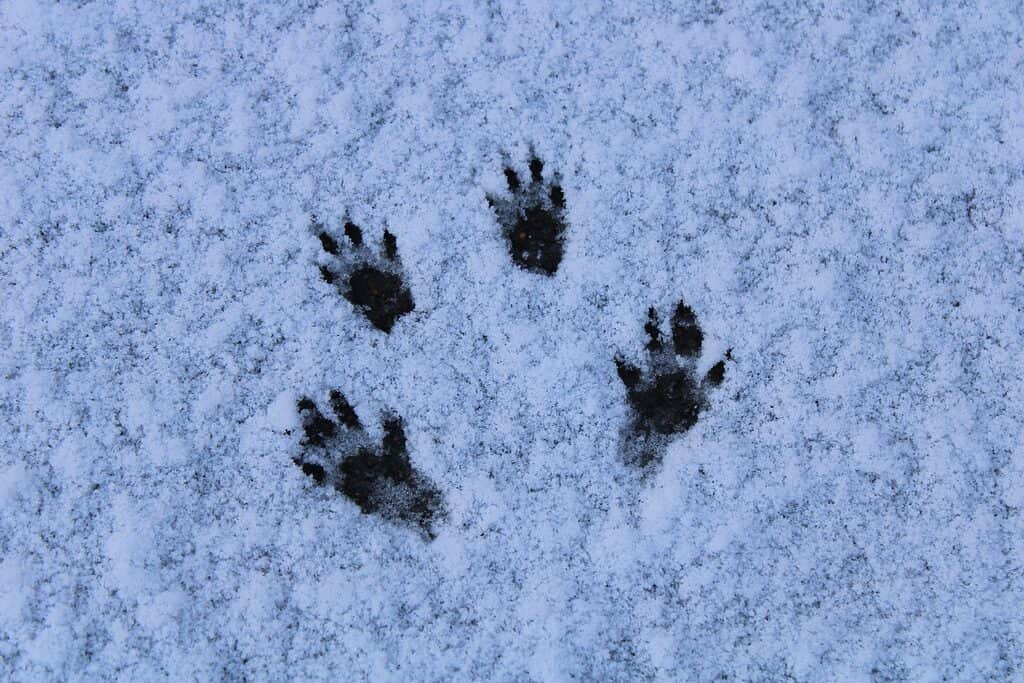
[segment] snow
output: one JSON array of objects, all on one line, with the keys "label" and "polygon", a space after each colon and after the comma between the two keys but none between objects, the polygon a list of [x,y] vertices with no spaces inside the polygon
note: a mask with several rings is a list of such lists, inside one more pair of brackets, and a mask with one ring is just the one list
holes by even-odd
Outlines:
[{"label": "snow", "polygon": [[[1024,571],[1022,385],[1024,214],[1021,11],[1017,3],[509,2],[20,2],[0,2],[0,373],[0,679],[707,680],[1012,680],[1024,676]],[[402,416],[414,465],[444,493],[447,516],[433,541],[312,484],[291,461],[301,451],[296,399],[341,390],[376,440],[382,413]],[[647,308],[666,314],[683,298],[696,312],[705,334],[700,373],[731,351],[725,380],[693,429],[672,439],[661,463],[643,478],[621,460],[628,407],[613,358],[642,362]],[[352,219],[375,246],[386,228],[394,235],[416,308],[384,336],[318,275],[314,213],[336,231]],[[526,171],[534,152],[566,194],[566,255],[553,278],[515,267],[485,197],[503,191],[505,164]]]}]

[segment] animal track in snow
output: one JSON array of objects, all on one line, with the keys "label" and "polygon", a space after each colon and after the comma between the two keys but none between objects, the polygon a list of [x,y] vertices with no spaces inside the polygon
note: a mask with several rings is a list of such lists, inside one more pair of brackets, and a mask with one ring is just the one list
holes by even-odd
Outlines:
[{"label": "animal track in snow", "polygon": [[558,268],[564,254],[565,212],[565,198],[561,187],[556,181],[546,182],[543,177],[543,164],[539,158],[533,157],[529,163],[530,181],[524,185],[513,168],[507,166],[504,172],[508,188],[508,196],[487,195],[487,201],[494,211],[507,241],[511,258],[520,268],[553,277]]},{"label": "animal track in snow", "polygon": [[378,514],[391,521],[415,525],[429,537],[434,537],[433,525],[443,514],[442,494],[429,480],[415,469],[409,458],[403,421],[395,415],[385,415],[383,422],[384,437],[379,445],[371,441],[352,407],[340,391],[334,390],[329,393],[329,403],[334,419],[326,417],[311,398],[302,397],[297,404],[303,431],[300,454],[292,461],[318,485],[329,485],[353,502],[366,514]]},{"label": "animal track in snow", "polygon": [[412,294],[405,282],[398,253],[396,236],[384,229],[381,252],[374,252],[365,245],[362,230],[352,222],[346,222],[344,226],[345,239],[341,243],[315,218],[312,224],[326,256],[326,263],[320,266],[320,273],[323,280],[336,286],[345,298],[364,314],[367,319],[379,330],[389,334],[398,318],[412,311],[415,307]]},{"label": "animal track in snow", "polygon": [[632,415],[626,434],[625,454],[627,462],[643,468],[659,460],[670,436],[688,431],[696,422],[701,412],[707,408],[710,390],[720,385],[725,377],[725,360],[719,360],[702,379],[696,376],[696,365],[702,349],[703,333],[692,309],[680,300],[670,322],[672,343],[669,347],[663,340],[657,310],[650,308],[645,329],[648,335],[647,349],[648,363],[644,371],[618,355],[615,360],[619,376],[626,389]]}]

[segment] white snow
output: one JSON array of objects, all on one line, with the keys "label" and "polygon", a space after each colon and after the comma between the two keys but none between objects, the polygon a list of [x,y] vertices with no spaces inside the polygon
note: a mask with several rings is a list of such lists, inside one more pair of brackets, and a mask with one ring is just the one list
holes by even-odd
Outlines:
[{"label": "white snow", "polygon": [[[540,2],[69,2],[0,2],[0,484],[0,679],[598,680],[1015,680],[1023,676],[1024,345],[1024,82],[1020,3]],[[315,487],[291,461],[300,451],[295,399],[340,389],[376,439],[388,410],[404,418],[414,465],[444,493],[448,513],[435,540],[360,510],[336,492]],[[701,371],[732,350],[725,381],[694,428],[672,440],[661,466],[645,479],[623,464],[620,450],[628,409],[612,358],[642,362],[647,308],[667,314],[681,298],[694,308],[706,335]],[[376,245],[385,228],[394,233],[416,307],[385,337],[318,275],[313,213],[336,232],[351,218]],[[564,186],[568,227],[565,259],[552,279],[515,267],[485,197],[502,190],[505,164],[525,171],[532,151]]]}]

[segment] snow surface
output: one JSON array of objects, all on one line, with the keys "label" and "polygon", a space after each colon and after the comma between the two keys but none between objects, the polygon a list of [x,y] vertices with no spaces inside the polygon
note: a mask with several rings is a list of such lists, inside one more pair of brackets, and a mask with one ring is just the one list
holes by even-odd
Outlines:
[{"label": "snow surface", "polygon": [[[1024,676],[1024,456],[1022,366],[1024,231],[1024,27],[1020,2],[458,2],[65,2],[2,0],[0,13],[0,264],[3,300],[0,322],[0,679],[351,680],[1022,680]],[[290,461],[299,451],[294,399],[343,390],[375,439],[386,410],[404,417],[414,464],[443,491],[449,515],[433,543],[311,483]],[[725,380],[695,428],[673,440],[662,465],[646,481],[622,463],[620,448],[628,411],[612,358],[641,362],[647,307],[668,312],[682,298],[697,312],[705,333],[704,370],[732,348]],[[349,217],[376,243],[385,227],[395,234],[417,308],[384,336],[318,277],[314,213],[336,229]],[[506,162],[524,176],[532,150],[563,180],[568,225],[565,260],[553,279],[515,268],[485,196],[502,192]]]}]

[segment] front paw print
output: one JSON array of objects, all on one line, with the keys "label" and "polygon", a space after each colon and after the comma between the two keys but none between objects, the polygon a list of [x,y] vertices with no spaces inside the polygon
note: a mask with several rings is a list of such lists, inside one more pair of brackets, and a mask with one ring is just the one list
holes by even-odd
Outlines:
[{"label": "front paw print", "polygon": [[328,232],[323,225],[314,219],[313,228],[319,238],[327,263],[320,266],[320,273],[323,280],[338,287],[345,298],[364,314],[375,327],[386,333],[390,332],[396,320],[414,309],[412,294],[403,279],[395,235],[385,229],[383,235],[383,248],[380,254],[375,253],[365,246],[361,229],[350,221],[344,224],[344,234],[350,246],[343,250],[337,239]]},{"label": "front paw print", "polygon": [[626,460],[643,468],[660,459],[662,451],[670,436],[687,431],[695,424],[702,410],[706,409],[708,392],[722,383],[725,373],[724,359],[715,364],[701,380],[695,376],[696,363],[701,353],[703,333],[691,308],[680,301],[671,319],[672,347],[667,348],[662,338],[657,311],[651,307],[645,327],[649,339],[646,346],[649,359],[649,366],[644,372],[618,355],[615,360],[619,376],[627,391],[627,398],[632,409],[632,420],[627,432]]},{"label": "front paw print", "polygon": [[354,410],[342,394],[335,390],[330,392],[329,401],[335,420],[327,418],[309,397],[300,398],[297,405],[303,428],[302,452],[293,462],[318,485],[329,485],[353,502],[366,514],[378,514],[391,521],[409,523],[418,527],[430,538],[434,538],[433,525],[443,514],[442,498],[438,489],[413,467],[408,455],[402,419],[388,415],[383,422],[384,436],[380,446],[371,443]]},{"label": "front paw print", "polygon": [[555,182],[550,183],[546,190],[543,178],[543,163],[536,157],[529,162],[531,179],[529,184],[524,186],[515,170],[507,167],[504,172],[511,197],[487,196],[488,203],[494,209],[508,244],[511,258],[520,267],[526,270],[550,276],[554,275],[563,257],[565,224],[565,199],[561,186]]}]

